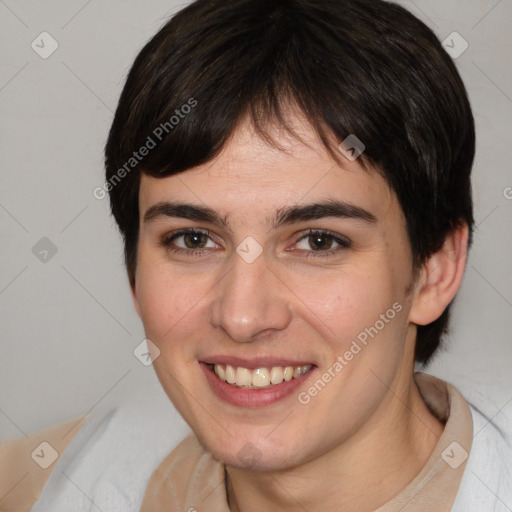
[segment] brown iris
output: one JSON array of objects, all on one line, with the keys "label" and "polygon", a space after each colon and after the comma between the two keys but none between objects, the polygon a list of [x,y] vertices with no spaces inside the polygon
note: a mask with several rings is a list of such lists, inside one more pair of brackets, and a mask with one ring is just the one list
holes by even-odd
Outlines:
[{"label": "brown iris", "polygon": [[309,240],[310,246],[314,249],[322,250],[323,249],[330,249],[332,245],[332,236],[325,234],[317,233],[315,234],[309,234]]},{"label": "brown iris", "polygon": [[207,242],[208,236],[203,233],[194,232],[194,233],[183,233],[183,239],[187,248],[193,249],[197,248],[201,248],[205,246]]}]

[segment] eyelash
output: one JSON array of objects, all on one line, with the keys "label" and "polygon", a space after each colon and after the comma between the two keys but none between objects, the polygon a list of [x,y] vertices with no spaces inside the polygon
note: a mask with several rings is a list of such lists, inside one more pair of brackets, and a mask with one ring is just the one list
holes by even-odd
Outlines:
[{"label": "eyelash", "polygon": [[[317,235],[326,236],[332,238],[332,241],[340,244],[336,248],[323,251],[319,250],[306,251],[306,257],[327,257],[335,254],[351,246],[351,242],[338,234],[327,230],[311,229],[305,232],[297,241],[296,244],[312,235]],[[169,251],[176,253],[185,253],[192,256],[201,256],[203,253],[208,252],[208,249],[204,250],[188,249],[172,247],[171,244],[175,239],[187,234],[200,234],[205,235],[211,239],[210,232],[208,231],[195,228],[189,228],[173,232],[165,236],[162,240],[161,245]]]}]

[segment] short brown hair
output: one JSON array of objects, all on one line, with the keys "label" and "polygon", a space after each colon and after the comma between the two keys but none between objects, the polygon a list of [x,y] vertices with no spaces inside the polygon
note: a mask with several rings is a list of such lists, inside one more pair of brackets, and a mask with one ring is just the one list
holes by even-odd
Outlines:
[{"label": "short brown hair", "polygon": [[[139,53],[131,69],[120,98],[106,146],[106,176],[113,214],[123,235],[128,276],[133,285],[135,277],[139,223],[138,201],[140,172],[156,177],[166,177],[210,161],[222,148],[241,120],[249,116],[260,135],[272,143],[264,127],[274,121],[286,127],[282,106],[289,101],[302,111],[332,156],[338,159],[327,134],[334,135],[340,142],[353,133],[366,145],[360,160],[377,168],[398,198],[406,220],[415,269],[441,247],[447,234],[462,222],[468,225],[471,239],[473,216],[470,177],[475,148],[474,121],[466,91],[457,69],[433,32],[412,14],[394,3],[378,0],[197,0],[172,17]],[[449,305],[437,321],[418,328],[415,360],[426,363],[435,352],[448,325]],[[132,153],[149,144],[149,137],[155,145],[138,161]]]}]

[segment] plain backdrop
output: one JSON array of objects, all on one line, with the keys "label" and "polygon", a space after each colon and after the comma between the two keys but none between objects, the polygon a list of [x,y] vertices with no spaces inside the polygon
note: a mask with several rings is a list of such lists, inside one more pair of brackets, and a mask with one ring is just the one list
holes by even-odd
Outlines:
[{"label": "plain backdrop", "polygon": [[[122,257],[122,246],[107,201],[94,198],[93,190],[103,184],[103,148],[124,79],[138,51],[171,14],[186,4],[173,1],[79,0],[0,0],[0,227],[1,251],[0,280],[0,439],[22,436],[67,419],[77,418],[109,400],[113,402],[156,383],[153,368],[144,366],[132,353],[144,338],[143,328],[133,308]],[[512,226],[512,120],[512,36],[512,2],[508,0],[420,0],[401,2],[459,52],[467,42],[468,48],[455,60],[469,92],[476,119],[478,143],[473,179],[477,229],[464,281],[453,310],[452,330],[444,350],[426,370],[455,384],[469,400],[512,435],[506,420],[512,418]],[[57,44],[58,48],[46,58],[41,57]]]}]

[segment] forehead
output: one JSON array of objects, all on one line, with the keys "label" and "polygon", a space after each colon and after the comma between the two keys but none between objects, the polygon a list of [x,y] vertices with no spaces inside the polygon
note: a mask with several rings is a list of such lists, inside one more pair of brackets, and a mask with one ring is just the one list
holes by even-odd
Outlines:
[{"label": "forehead", "polygon": [[[276,145],[270,144],[254,131],[254,127],[247,121],[241,124],[216,157],[207,163],[181,173],[163,178],[155,178],[141,174],[139,202],[142,217],[147,209],[156,203],[177,200],[210,207],[233,220],[271,214],[287,206],[332,199],[346,202],[370,211],[377,217],[381,217],[394,208],[399,210],[396,197],[380,174],[376,170],[363,168],[358,160],[351,161],[343,157],[341,165],[333,159],[307,123],[295,117],[290,125],[301,140],[279,127],[271,127],[267,132]],[[333,139],[333,148],[338,146]]]}]

